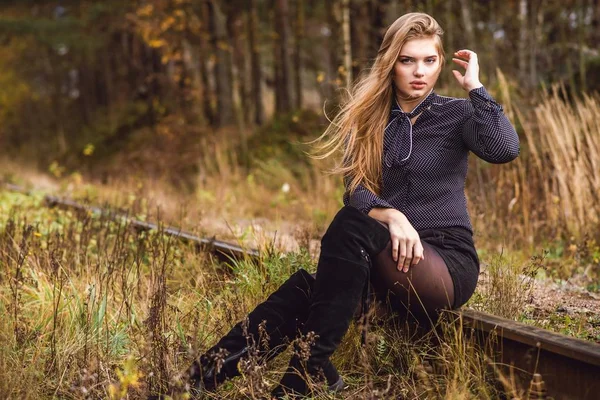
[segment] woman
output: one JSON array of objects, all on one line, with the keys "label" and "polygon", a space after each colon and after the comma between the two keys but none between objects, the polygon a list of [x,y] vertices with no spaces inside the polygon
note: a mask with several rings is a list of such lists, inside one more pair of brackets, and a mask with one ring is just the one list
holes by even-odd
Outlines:
[{"label": "woman", "polygon": [[[351,98],[322,136],[321,158],[343,150],[343,163],[334,170],[345,176],[346,190],[343,207],[334,218],[323,238],[316,279],[301,269],[263,303],[250,313],[246,322],[238,324],[193,366],[190,373],[196,385],[208,391],[227,378],[238,374],[238,362],[251,350],[266,360],[280,352],[288,341],[301,335],[312,344],[309,352],[297,348],[280,383],[272,393],[278,399],[286,393],[307,394],[310,381],[325,382],[333,391],[343,388],[343,381],[329,360],[347,330],[356,309],[370,284],[380,298],[387,298],[396,312],[434,319],[440,309],[457,308],[464,304],[474,292],[479,272],[479,261],[474,246],[464,190],[469,150],[490,163],[505,163],[517,158],[519,151],[518,136],[499,106],[480,83],[477,55],[469,50],[458,50],[452,59],[464,72],[452,71],[458,83],[469,94],[469,100],[439,96],[433,90],[444,63],[441,28],[432,17],[419,12],[401,16],[388,28],[372,68],[355,88]],[[268,343],[258,340],[260,329],[268,334]]]}]

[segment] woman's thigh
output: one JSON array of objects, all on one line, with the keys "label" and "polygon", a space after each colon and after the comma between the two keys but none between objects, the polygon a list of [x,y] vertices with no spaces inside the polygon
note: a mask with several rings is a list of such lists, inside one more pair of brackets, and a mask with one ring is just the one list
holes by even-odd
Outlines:
[{"label": "woman's thigh", "polygon": [[391,243],[373,259],[373,266],[371,274],[371,282],[379,299],[389,300],[391,305],[401,314],[411,314],[420,319],[424,317],[437,320],[438,310],[451,308],[454,301],[454,289],[452,278],[444,261],[433,246],[423,241],[422,242],[425,258],[416,265],[411,266],[408,272],[404,273],[398,270],[391,254]]}]

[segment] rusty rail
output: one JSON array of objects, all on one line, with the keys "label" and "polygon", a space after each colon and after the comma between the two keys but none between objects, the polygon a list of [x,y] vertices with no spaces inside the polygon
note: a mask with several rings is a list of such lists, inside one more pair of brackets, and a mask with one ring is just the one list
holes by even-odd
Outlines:
[{"label": "rusty rail", "polygon": [[[239,259],[249,257],[258,259],[259,255],[258,250],[252,249],[246,249],[240,246],[212,238],[203,238],[175,227],[163,226],[156,224],[135,219],[126,214],[104,209],[97,207],[78,203],[72,200],[49,195],[44,195],[44,203],[50,208],[56,207],[64,209],[71,209],[86,212],[90,212],[99,215],[105,215],[114,220],[125,220],[138,231],[142,231],[159,230],[166,235],[175,237],[181,240],[192,243],[200,250],[209,251],[218,257],[221,261],[226,261],[232,258]],[[30,191],[19,186],[11,184],[4,184],[7,189],[25,194],[30,194]]]},{"label": "rusty rail", "polygon": [[600,345],[533,326],[520,323],[485,313],[462,309],[460,313],[464,324],[495,362],[507,376],[514,375],[518,387],[529,389],[529,399],[544,399],[549,398],[560,399],[587,400],[600,399]]}]

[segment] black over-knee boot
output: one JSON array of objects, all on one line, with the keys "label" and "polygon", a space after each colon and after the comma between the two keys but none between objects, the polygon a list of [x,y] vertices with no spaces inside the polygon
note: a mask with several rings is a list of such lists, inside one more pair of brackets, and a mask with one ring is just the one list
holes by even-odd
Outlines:
[{"label": "black over-knee boot", "polygon": [[309,315],[302,331],[303,335],[314,335],[314,340],[308,356],[303,358],[301,349],[297,348],[280,383],[273,392],[273,396],[279,398],[286,394],[308,394],[310,380],[323,380],[323,375],[330,388],[338,389],[334,383],[341,379],[329,359],[338,346],[347,330],[365,289],[369,282],[370,255],[375,255],[384,249],[390,239],[388,230],[378,222],[352,207],[344,207],[335,217],[322,239],[321,253],[318,264],[316,280],[313,292]]},{"label": "black over-knee boot", "polygon": [[[262,303],[257,306],[247,317],[247,321],[243,321],[237,324],[214,346],[193,363],[189,371],[190,380],[193,387],[200,390],[213,390],[218,385],[227,379],[240,375],[238,368],[238,361],[248,353],[249,347],[254,345],[258,348],[260,357],[265,361],[275,356],[285,349],[290,341],[294,339],[299,329],[299,325],[305,321],[308,314],[310,298],[315,279],[306,271],[301,269],[295,273]],[[264,329],[268,336],[268,344],[265,345],[264,338],[259,338],[259,326],[265,320]]]}]

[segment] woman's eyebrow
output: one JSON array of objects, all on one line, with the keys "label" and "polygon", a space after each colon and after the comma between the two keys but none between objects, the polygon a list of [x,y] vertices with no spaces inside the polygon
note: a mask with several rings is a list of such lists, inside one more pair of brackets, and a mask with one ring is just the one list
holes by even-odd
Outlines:
[{"label": "woman's eyebrow", "polygon": [[[399,57],[409,58],[411,59],[418,58],[418,57],[406,55],[402,55],[402,53]],[[431,55],[422,57],[423,58],[436,58],[439,56],[437,55]]]}]

